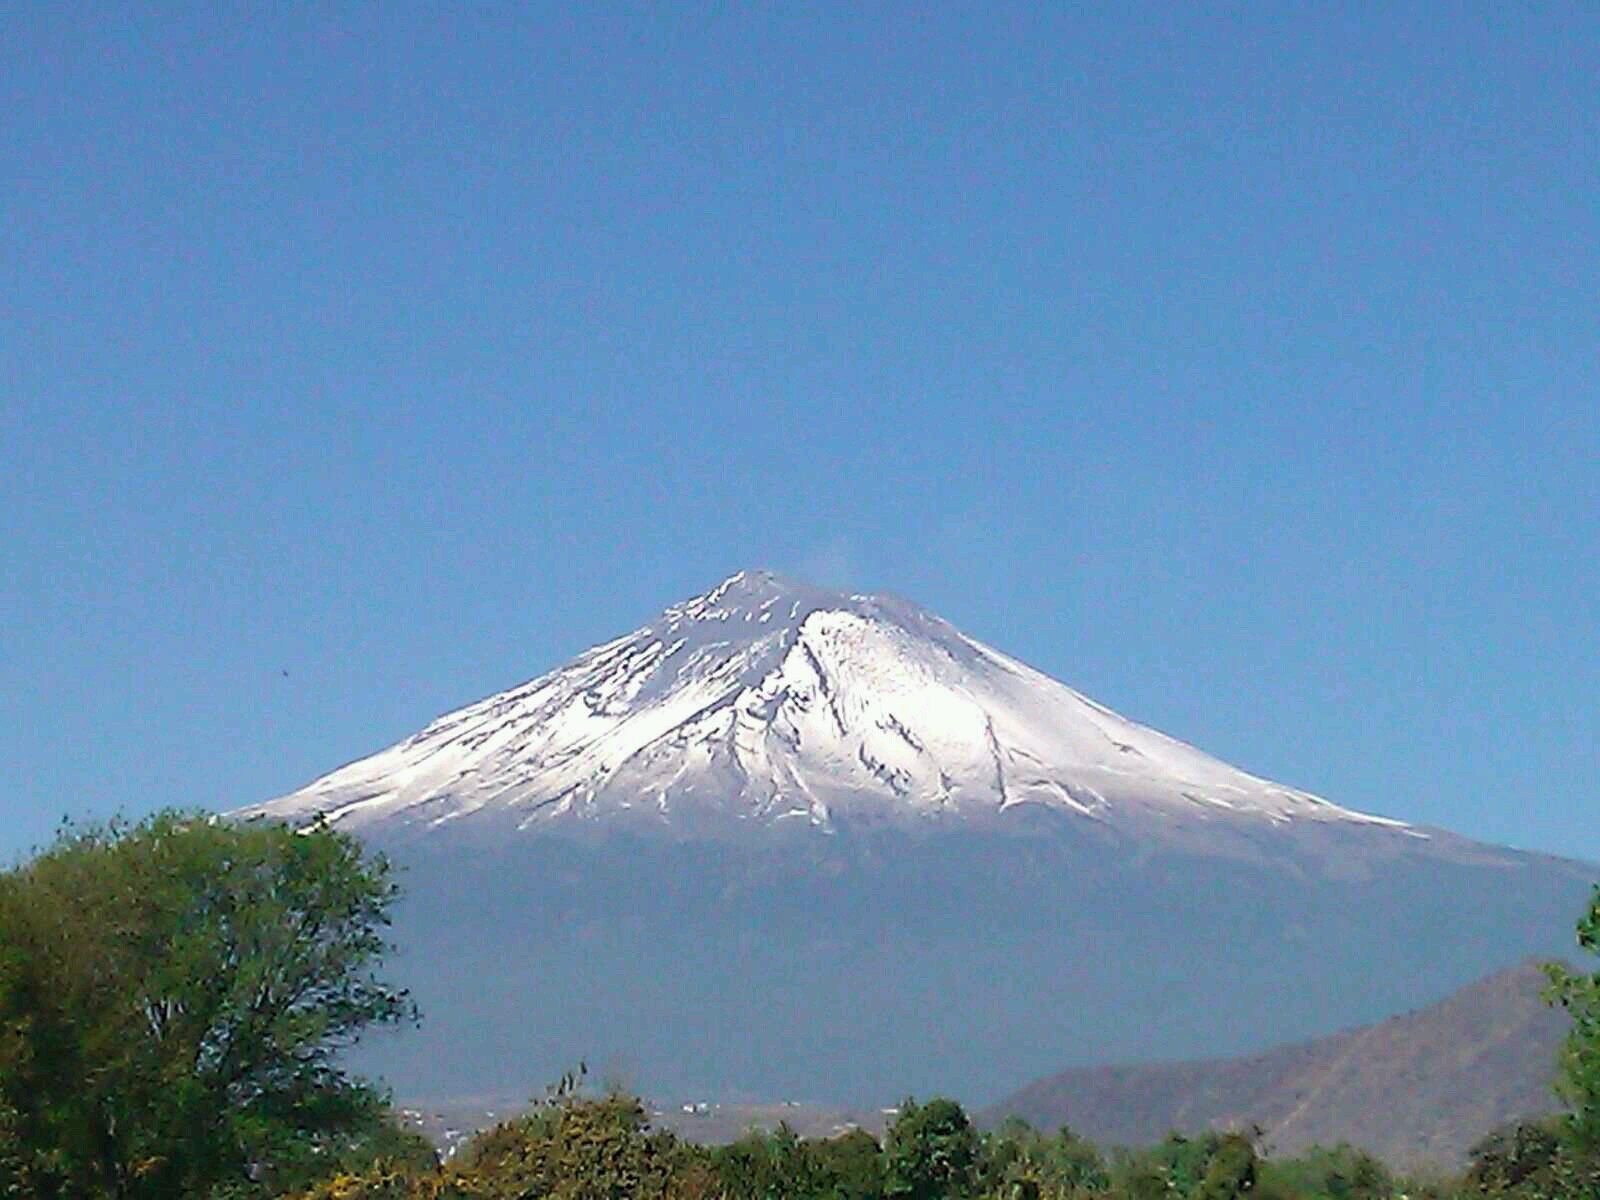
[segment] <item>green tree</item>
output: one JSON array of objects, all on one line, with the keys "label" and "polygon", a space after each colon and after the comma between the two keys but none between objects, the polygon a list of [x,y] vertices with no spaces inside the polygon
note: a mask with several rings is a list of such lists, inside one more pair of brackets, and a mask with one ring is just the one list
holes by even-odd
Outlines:
[{"label": "green tree", "polygon": [[1401,1190],[1383,1163],[1368,1153],[1344,1143],[1332,1147],[1314,1146],[1296,1158],[1275,1160],[1263,1165],[1265,1178],[1259,1182],[1280,1184],[1295,1192],[1327,1197],[1331,1200],[1386,1200]]},{"label": "green tree", "polygon": [[1118,1200],[1168,1200],[1176,1192],[1167,1173],[1158,1163],[1146,1156],[1138,1156],[1119,1163],[1111,1193]]},{"label": "green tree", "polygon": [[21,1197],[34,1195],[26,1152],[21,1143],[18,1128],[18,1114],[0,1099],[0,1197]]},{"label": "green tree", "polygon": [[801,1139],[786,1122],[772,1130],[753,1130],[728,1145],[713,1151],[712,1160],[725,1195],[743,1200],[805,1200],[832,1195],[834,1180],[814,1145]]},{"label": "green tree", "polygon": [[1552,1121],[1525,1121],[1497,1130],[1478,1142],[1470,1152],[1472,1161],[1464,1182],[1470,1193],[1535,1197],[1555,1196],[1561,1145],[1560,1131]]},{"label": "green tree", "polygon": [[521,1200],[663,1200],[677,1175],[694,1155],[669,1132],[651,1130],[643,1104],[635,1097],[614,1093],[600,1098],[566,1095],[523,1118],[503,1124],[479,1136],[459,1157],[459,1170],[452,1176],[453,1186],[475,1188],[474,1195]]},{"label": "green tree", "polygon": [[[1600,971],[1587,974],[1576,972],[1565,964],[1555,963],[1545,967],[1550,983],[1547,998],[1567,1009],[1574,1022],[1563,1049],[1560,1092],[1572,1107],[1567,1129],[1574,1146],[1585,1152],[1600,1154]],[[1595,887],[1588,908],[1576,925],[1578,947],[1590,954],[1600,954],[1600,886]]]},{"label": "green tree", "polygon": [[10,1130],[12,1173],[24,1177],[28,1194],[40,1197],[161,1197],[245,1194],[295,1182],[388,1132],[385,1098],[339,1069],[334,1058],[366,1029],[415,1017],[407,994],[376,978],[396,889],[386,860],[365,856],[353,839],[321,826],[298,832],[270,824],[233,825],[199,814],[166,811],[144,821],[65,830],[50,848],[0,877],[0,1109]]},{"label": "green tree", "polygon": [[867,1131],[856,1128],[829,1138],[810,1143],[818,1165],[829,1182],[828,1193],[837,1200],[882,1200],[885,1189],[883,1158],[878,1141]]},{"label": "green tree", "polygon": [[1045,1197],[1104,1192],[1110,1183],[1105,1161],[1096,1147],[1064,1124],[1053,1138],[1041,1134],[1021,1118],[1009,1117],[984,1139],[979,1177],[985,1191],[1004,1196],[1024,1196],[1036,1190]]},{"label": "green tree", "polygon": [[1123,1191],[1136,1197],[1156,1194],[1155,1179],[1160,1181],[1160,1192],[1184,1198],[1191,1197],[1199,1189],[1223,1136],[1212,1131],[1192,1138],[1173,1130],[1160,1142],[1134,1153],[1119,1164],[1117,1175]]},{"label": "green tree", "polygon": [[911,1200],[942,1200],[969,1195],[974,1189],[979,1147],[978,1135],[961,1106],[954,1100],[939,1097],[922,1106],[908,1097],[887,1132],[885,1145],[887,1196]]},{"label": "green tree", "polygon": [[1255,1187],[1257,1171],[1257,1155],[1249,1138],[1237,1133],[1229,1133],[1221,1137],[1210,1157],[1200,1184],[1195,1193],[1197,1200],[1238,1200],[1251,1194]]},{"label": "green tree", "polygon": [[1098,1192],[1109,1187],[1109,1177],[1105,1160],[1092,1142],[1076,1133],[1070,1127],[1063,1125],[1054,1137],[1044,1141],[1037,1152],[1044,1176],[1057,1188],[1083,1192]]},{"label": "green tree", "polygon": [[1258,1162],[1251,1139],[1241,1134],[1210,1131],[1193,1137],[1174,1132],[1155,1145],[1131,1153],[1122,1152],[1112,1171],[1113,1194],[1137,1198],[1163,1195],[1184,1200],[1205,1196],[1207,1200],[1254,1191]]}]

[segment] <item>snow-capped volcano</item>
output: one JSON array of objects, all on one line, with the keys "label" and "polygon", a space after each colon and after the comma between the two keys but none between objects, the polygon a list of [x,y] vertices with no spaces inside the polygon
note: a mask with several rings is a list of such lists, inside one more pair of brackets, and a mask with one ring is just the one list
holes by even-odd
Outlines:
[{"label": "snow-capped volcano", "polygon": [[1306,822],[1401,826],[1250,775],[1163,734],[1134,723],[901,599],[821,590],[763,572],[741,572],[624,637],[591,649],[563,668],[444,716],[408,739],[251,812],[291,818],[320,814],[348,827],[510,823],[522,829],[590,823],[654,826],[681,834],[796,823],[822,829],[911,821],[1006,823],[1021,808],[1053,810],[1117,830],[1156,833],[1204,825]]},{"label": "snow-capped volcano", "polygon": [[404,872],[395,966],[428,1015],[421,1031],[366,1047],[361,1063],[413,1097],[532,1091],[577,1059],[618,1062],[644,1088],[687,1096],[806,1096],[887,1103],[909,1091],[995,1097],[1046,1070],[1077,1063],[1241,1052],[1391,1015],[1531,954],[1559,953],[1590,884],[1590,869],[1359,814],[1249,774],[1114,713],[902,600],[813,589],[766,573],[742,573],[541,678],[439,718],[413,737],[244,814],[299,821],[321,813],[389,855]]}]

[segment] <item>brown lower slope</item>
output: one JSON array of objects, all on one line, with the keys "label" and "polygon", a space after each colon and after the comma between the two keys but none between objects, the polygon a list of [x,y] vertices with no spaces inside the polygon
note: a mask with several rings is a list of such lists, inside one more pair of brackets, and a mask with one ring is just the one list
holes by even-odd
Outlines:
[{"label": "brown lower slope", "polygon": [[1552,1090],[1557,1052],[1569,1022],[1542,1002],[1543,974],[1531,963],[1494,974],[1431,1006],[1376,1024],[1242,1058],[1140,1066],[1076,1068],[1031,1083],[987,1112],[990,1122],[1014,1114],[1045,1130],[1065,1124],[1101,1144],[1138,1145],[1158,1140],[1171,1130],[1260,1126],[1273,1153],[1294,1153],[1316,1144],[1353,1143],[1396,1165],[1458,1167],[1473,1143],[1496,1127],[1517,1118],[1549,1113],[1557,1106]]}]

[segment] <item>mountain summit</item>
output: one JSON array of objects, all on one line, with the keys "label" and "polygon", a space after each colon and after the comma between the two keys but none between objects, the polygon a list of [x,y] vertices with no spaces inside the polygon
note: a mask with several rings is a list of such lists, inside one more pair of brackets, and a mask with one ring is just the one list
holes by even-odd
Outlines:
[{"label": "mountain summit", "polygon": [[321,814],[391,856],[404,871],[394,965],[428,1016],[421,1031],[363,1047],[361,1064],[416,1100],[505,1090],[529,1094],[578,1059],[607,1064],[654,1095],[790,1097],[883,1104],[912,1091],[991,1099],[1048,1070],[1091,1063],[1236,1054],[1388,1016],[1532,954],[1558,953],[1587,894],[1590,868],[1360,814],[1246,773],[1115,713],[900,599],[825,591],[755,571],[737,575],[538,679],[441,717],[411,738],[243,814],[299,822]]},{"label": "mountain summit", "polygon": [[597,822],[694,836],[793,823],[825,831],[887,823],[960,822],[1002,827],[1023,807],[1051,810],[1112,830],[1144,836],[1200,836],[1226,826],[1311,822],[1401,826],[1256,777],[1125,718],[901,599],[823,590],[758,570],[735,574],[706,593],[672,606],[649,624],[528,683],[440,717],[415,736],[352,764],[254,812],[290,818],[319,814],[352,828],[397,824],[430,827],[461,821],[530,830]]}]

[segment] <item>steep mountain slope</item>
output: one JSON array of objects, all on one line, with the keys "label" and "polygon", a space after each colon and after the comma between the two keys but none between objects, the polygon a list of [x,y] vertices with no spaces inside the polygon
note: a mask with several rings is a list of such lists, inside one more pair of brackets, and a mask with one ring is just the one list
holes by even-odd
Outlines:
[{"label": "steep mountain slope", "polygon": [[1310,1146],[1349,1141],[1395,1164],[1458,1167],[1475,1141],[1508,1121],[1555,1112],[1554,1080],[1557,1051],[1570,1021],[1540,1000],[1544,977],[1534,964],[1526,964],[1495,974],[1426,1008],[1378,1024],[1244,1058],[1140,1066],[1079,1068],[1036,1081],[994,1106],[985,1116],[991,1122],[1014,1114],[1045,1130],[1066,1124],[1103,1144],[1143,1145],[1170,1131],[1261,1126],[1273,1151],[1292,1155]]},{"label": "steep mountain slope", "polygon": [[680,835],[748,835],[749,827],[796,821],[830,832],[844,823],[953,821],[995,827],[1018,806],[1040,806],[1148,837],[1171,840],[1202,830],[1299,822],[1383,826],[1426,837],[1398,822],[1345,810],[1316,797],[1255,777],[1124,718],[901,600],[824,592],[759,572],[740,573],[625,638],[597,647],[558,671],[445,716],[393,748],[340,769],[260,811],[283,817],[319,812],[354,829],[394,823],[433,827],[464,819],[527,830],[586,822]]},{"label": "steep mountain slope", "polygon": [[787,1098],[879,1103],[935,1088],[982,1100],[1049,1066],[1243,1051],[1387,1016],[1533,953],[1559,953],[1585,895],[1590,868],[1368,816],[1251,775],[1114,713],[901,600],[824,592],[762,573],[743,573],[553,672],[437,720],[413,737],[241,816],[301,821],[319,814],[389,852],[406,870],[396,969],[414,987],[428,1017],[422,1031],[369,1046],[365,1062],[411,1095],[534,1089],[580,1057],[613,1065],[658,1096]]}]

